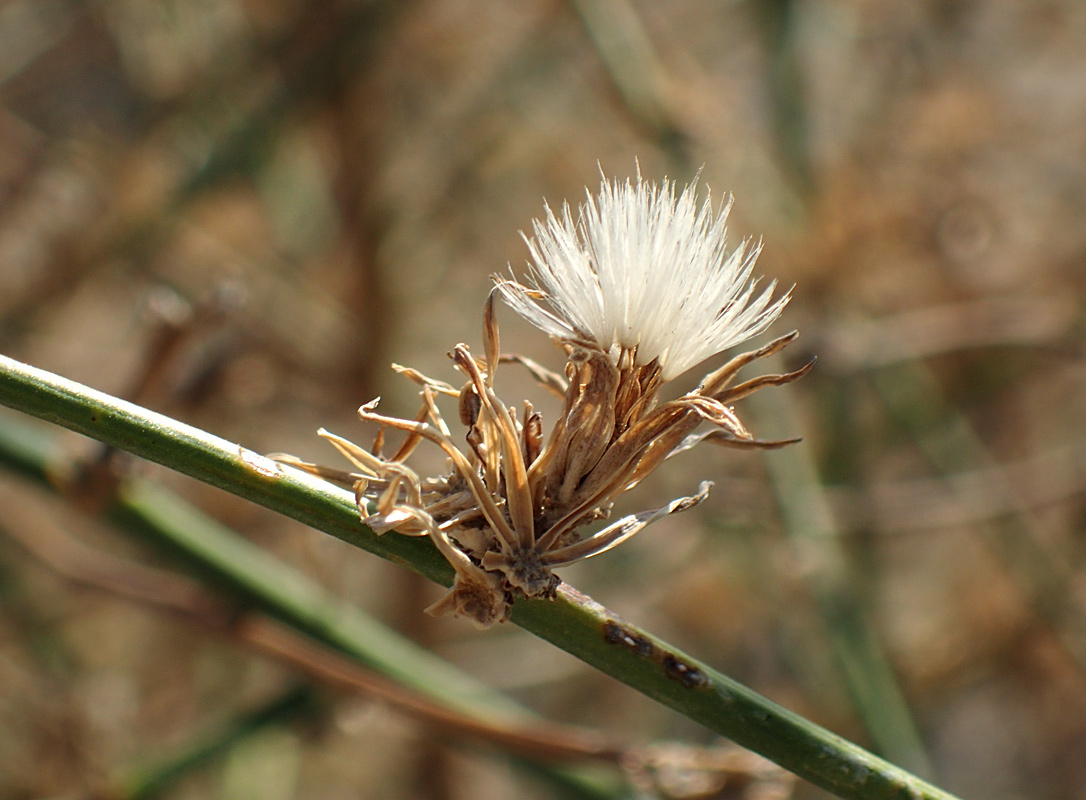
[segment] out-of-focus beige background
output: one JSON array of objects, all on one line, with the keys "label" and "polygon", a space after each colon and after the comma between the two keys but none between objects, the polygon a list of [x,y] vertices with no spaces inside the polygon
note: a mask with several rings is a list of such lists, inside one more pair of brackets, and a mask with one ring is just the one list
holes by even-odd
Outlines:
[{"label": "out-of-focus beige background", "polygon": [[[814,372],[771,405],[740,404],[736,411],[760,435],[802,435],[825,490],[797,502],[827,504],[835,523],[811,539],[781,510],[798,492],[764,456],[699,446],[623,499],[623,511],[638,511],[716,480],[709,502],[562,576],[603,603],[783,704],[868,746],[873,739],[847,678],[856,619],[874,634],[939,784],[971,798],[1086,798],[1086,456],[1082,305],[1086,251],[1086,6],[1076,0],[746,0],[524,0],[314,0],[1,0],[0,5],[0,351],[251,446],[336,464],[317,427],[366,440],[353,409],[380,394],[386,411],[414,415],[416,388],[387,369],[392,360],[455,381],[446,353],[458,341],[479,347],[482,306],[494,271],[522,268],[528,252],[519,235],[549,203],[578,202],[606,176],[699,179],[718,198],[735,194],[730,235],[765,240],[757,271],[796,289],[775,332],[802,331],[785,363],[821,358]],[[0,537],[0,797],[84,797],[104,780],[177,749],[287,681],[289,672],[201,630],[58,577],[6,537]],[[422,615],[439,590],[376,558],[241,501],[146,465],[137,466],[348,599],[548,716],[646,740],[708,741],[707,732],[509,625],[478,635],[467,623]],[[340,697],[317,722],[267,728],[171,786],[167,798],[554,797],[492,753],[435,743],[423,727],[366,702]],[[16,526],[30,514],[115,552],[134,547],[12,478],[0,476],[0,516]],[[504,346],[558,368],[561,356],[542,335],[500,310]],[[511,366],[501,387],[509,400],[542,394]],[[73,455],[93,450],[83,439],[62,436]],[[801,784],[797,797],[825,796]]]}]

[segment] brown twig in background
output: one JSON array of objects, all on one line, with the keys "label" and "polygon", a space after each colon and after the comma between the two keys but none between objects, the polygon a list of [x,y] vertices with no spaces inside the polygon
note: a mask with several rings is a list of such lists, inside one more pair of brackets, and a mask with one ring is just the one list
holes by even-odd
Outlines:
[{"label": "brown twig in background", "polygon": [[874,483],[864,488],[831,487],[829,491],[836,517],[844,530],[853,530],[870,526],[881,532],[892,533],[944,528],[970,524],[1011,514],[1030,512],[1086,493],[1086,442],[1077,441],[1019,460],[940,477]]},{"label": "brown twig in background", "polygon": [[968,302],[926,307],[868,321],[842,322],[827,330],[816,347],[827,368],[841,370],[862,370],[909,362],[960,351],[995,346],[1052,345],[1068,333],[1078,314],[1077,304],[1067,295],[1030,297],[993,297]]}]

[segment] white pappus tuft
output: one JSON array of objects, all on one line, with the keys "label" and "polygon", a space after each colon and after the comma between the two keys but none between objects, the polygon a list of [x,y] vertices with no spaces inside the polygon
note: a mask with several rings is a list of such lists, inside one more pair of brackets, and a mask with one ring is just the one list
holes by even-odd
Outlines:
[{"label": "white pappus tuft", "polygon": [[533,221],[534,237],[524,237],[532,255],[527,286],[499,276],[497,286],[511,307],[540,329],[562,340],[593,344],[617,362],[623,350],[631,353],[639,366],[657,362],[663,380],[670,380],[709,357],[761,333],[778,317],[790,296],[773,299],[774,281],[758,295],[751,275],[760,247],[745,241],[729,253],[726,244],[726,225],[731,199],[715,214],[710,198],[698,207],[694,183],[676,197],[674,184],[665,179],[660,185],[643,182],[639,174],[635,183],[603,180],[598,197],[589,196],[574,218],[568,203],[557,217],[548,205],[545,221]]}]

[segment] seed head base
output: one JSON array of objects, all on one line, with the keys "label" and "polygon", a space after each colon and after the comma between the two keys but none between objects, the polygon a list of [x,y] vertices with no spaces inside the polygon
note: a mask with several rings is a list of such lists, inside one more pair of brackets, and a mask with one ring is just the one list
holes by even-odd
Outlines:
[{"label": "seed head base", "polygon": [[[421,408],[412,420],[378,414],[377,399],[359,408],[360,419],[379,426],[374,444],[369,450],[326,431],[320,431],[358,470],[347,473],[292,460],[295,465],[353,487],[362,521],[378,533],[428,536],[456,571],[453,586],[427,613],[465,616],[481,629],[508,618],[516,598],[552,598],[561,582],[552,570],[611,549],[662,517],[690,509],[706,498],[712,483],[703,482],[696,493],[658,508],[627,516],[592,533],[583,532],[587,523],[608,519],[616,498],[639,483],[667,458],[705,441],[749,449],[777,448],[798,440],[762,441],[752,438],[729,404],[765,386],[789,383],[807,373],[812,363],[794,372],[760,377],[732,386],[738,371],[752,361],[776,353],[798,336],[793,332],[734,359],[704,378],[696,390],[666,403],[658,400],[663,374],[657,362],[639,363],[636,348],[606,353],[593,341],[560,340],[568,361],[562,377],[521,356],[500,354],[493,291],[484,310],[484,357],[477,358],[461,343],[448,355],[466,380],[461,389],[396,364],[394,369],[420,385]],[[500,363],[518,363],[527,368],[543,388],[564,398],[561,414],[546,437],[541,416],[527,400],[519,416],[494,392],[494,376]],[[424,440],[438,446],[448,457],[448,473],[424,480],[404,462]],[[438,396],[456,398],[460,422],[467,428],[463,446],[456,443],[436,403]],[[388,431],[401,431],[403,440],[391,456],[383,453]],[[712,426],[708,433],[694,433],[704,422]]]}]

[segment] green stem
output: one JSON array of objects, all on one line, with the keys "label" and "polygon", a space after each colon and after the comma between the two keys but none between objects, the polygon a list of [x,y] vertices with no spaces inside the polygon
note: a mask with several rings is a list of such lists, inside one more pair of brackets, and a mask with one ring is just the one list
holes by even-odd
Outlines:
[{"label": "green stem", "polygon": [[[348,604],[329,595],[321,587],[165,489],[136,476],[127,476],[116,487],[118,497],[109,515],[124,528],[188,566],[201,578],[222,588],[231,597],[283,621],[295,629],[434,701],[436,705],[458,712],[486,726],[535,726],[537,718],[534,714]],[[57,478],[67,467],[52,437],[26,424],[0,419],[0,466],[48,487],[57,488]],[[559,788],[564,796],[598,800],[628,796],[625,782],[608,772],[515,759],[519,765]],[[194,767],[199,761],[183,754],[201,749],[197,744],[169,763]],[[173,776],[175,769],[167,764],[161,768]]]},{"label": "green stem", "polygon": [[[953,796],[776,704],[622,620],[568,587],[553,601],[517,602],[512,621],[617,679],[841,797],[873,800],[884,798],[947,800]],[[425,539],[390,535],[378,537],[360,524],[351,494],[311,477],[279,466],[261,456],[199,430],[80,385],[0,356],[0,403],[63,426],[237,494],[447,584],[451,577],[449,569]]]},{"label": "green stem", "polygon": [[659,147],[686,173],[691,172],[690,137],[679,124],[669,99],[672,95],[664,68],[637,12],[629,0],[570,0],[570,5],[578,16],[627,112],[652,135]]},{"label": "green stem", "polygon": [[215,758],[223,755],[238,742],[270,726],[287,722],[314,710],[317,702],[312,689],[303,685],[291,688],[253,711],[241,715],[177,752],[172,758],[144,766],[120,781],[120,786],[107,796],[113,800],[151,800],[158,797],[178,779]]}]

